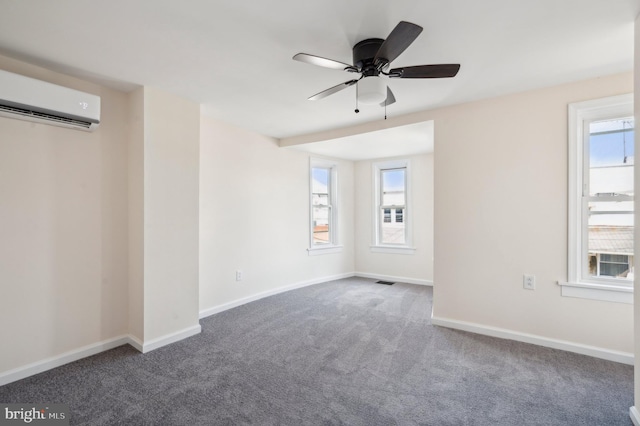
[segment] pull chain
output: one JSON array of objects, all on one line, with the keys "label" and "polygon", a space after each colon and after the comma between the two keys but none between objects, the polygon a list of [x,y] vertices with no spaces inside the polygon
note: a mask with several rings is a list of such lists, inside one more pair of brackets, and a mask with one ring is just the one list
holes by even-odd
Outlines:
[{"label": "pull chain", "polygon": [[359,113],[358,104],[358,84],[356,81],[356,104],[355,113]]}]

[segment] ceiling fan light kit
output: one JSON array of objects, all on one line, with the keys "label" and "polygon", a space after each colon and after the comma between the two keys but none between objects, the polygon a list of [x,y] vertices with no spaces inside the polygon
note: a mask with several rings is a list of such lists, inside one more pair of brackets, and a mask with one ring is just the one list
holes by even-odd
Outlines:
[{"label": "ceiling fan light kit", "polygon": [[358,83],[357,99],[359,103],[366,104],[379,104],[385,100],[387,96],[387,87],[383,79],[371,77],[365,77],[359,81]]},{"label": "ceiling fan light kit", "polygon": [[460,64],[447,64],[423,65],[391,69],[387,71],[391,62],[397,58],[418,36],[422,31],[422,27],[402,20],[392,31],[386,39],[372,38],[360,41],[352,48],[353,58],[353,65],[305,53],[298,53],[292,59],[318,66],[360,74],[359,78],[348,81],[332,87],[307,98],[311,100],[318,100],[357,84],[356,101],[365,104],[378,104],[383,107],[393,104],[396,100],[391,90],[381,76],[392,78],[446,78],[453,77],[459,72]]}]

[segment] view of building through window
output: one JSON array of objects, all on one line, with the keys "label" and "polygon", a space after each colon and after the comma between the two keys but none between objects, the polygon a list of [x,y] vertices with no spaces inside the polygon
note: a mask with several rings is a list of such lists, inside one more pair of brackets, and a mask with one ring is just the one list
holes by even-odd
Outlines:
[{"label": "view of building through window", "polygon": [[406,205],[406,168],[398,168],[396,169],[385,169],[381,170],[381,213],[382,220],[381,225],[381,243],[386,244],[406,244],[405,222],[404,217]]},{"label": "view of building through window", "polygon": [[633,279],[634,173],[634,122],[632,117],[600,121],[594,121],[589,124],[588,175],[584,177],[586,184],[584,198],[588,212],[588,243],[587,254],[588,275],[592,277],[604,277],[628,280]]},{"label": "view of building through window", "polygon": [[331,242],[330,235],[330,214],[331,204],[330,190],[331,168],[312,167],[312,224],[313,244],[328,244]]}]

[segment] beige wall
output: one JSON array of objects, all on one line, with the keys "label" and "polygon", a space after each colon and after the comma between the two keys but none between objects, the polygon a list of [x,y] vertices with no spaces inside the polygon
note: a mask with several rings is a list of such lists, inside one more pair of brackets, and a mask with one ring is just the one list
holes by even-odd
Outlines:
[{"label": "beige wall", "polygon": [[128,229],[129,261],[128,265],[129,329],[129,334],[141,344],[144,340],[144,88],[139,88],[129,94],[129,104],[130,112],[129,116],[128,153]]},{"label": "beige wall", "polygon": [[3,343],[0,353],[0,373],[126,333],[128,326],[127,277],[127,140],[126,125],[128,106],[126,95],[112,90],[5,58],[0,56],[0,68],[17,73],[99,95],[102,101],[102,125],[92,133],[0,117],[0,294],[0,339]]},{"label": "beige wall", "polygon": [[151,88],[144,88],[125,94],[0,56],[0,68],[101,96],[101,126],[92,133],[0,117],[0,317],[0,341],[8,342],[0,353],[0,381],[11,380],[126,341],[130,335],[138,348],[152,349],[184,336],[185,328],[191,333],[198,331],[198,266],[200,105]]},{"label": "beige wall", "polygon": [[[565,297],[560,297],[560,288],[555,282],[567,280],[567,103],[632,92],[632,74],[623,74],[461,105],[439,111],[435,129],[436,159],[435,244],[436,250],[434,305],[434,317],[457,320],[622,352],[633,353],[633,309],[631,305]],[[536,291],[523,290],[523,274],[536,275]]]},{"label": "beige wall", "polygon": [[150,341],[194,327],[199,327],[198,305],[199,183],[200,105],[153,88],[144,87],[144,156],[143,160],[144,196],[144,342]]},{"label": "beige wall", "polygon": [[[309,244],[309,153],[279,148],[275,140],[202,116],[200,164],[201,175],[200,198],[200,309],[205,310],[287,286],[354,272],[353,255],[354,240],[353,233],[353,162],[339,161],[338,191],[340,212],[339,239],[344,248],[341,253],[308,256],[307,251]],[[235,279],[236,270],[243,270],[243,280],[239,283]]]},{"label": "beige wall", "polygon": [[412,246],[416,248],[415,254],[395,254],[371,252],[371,246],[373,242],[373,207],[374,189],[372,164],[379,161],[384,161],[389,159],[378,159],[370,161],[360,161],[355,164],[355,223],[354,227],[356,240],[355,257],[355,267],[357,272],[363,275],[381,276],[424,284],[433,284],[433,199],[434,193],[433,170],[434,154],[423,154],[403,157],[410,160],[410,194]]}]

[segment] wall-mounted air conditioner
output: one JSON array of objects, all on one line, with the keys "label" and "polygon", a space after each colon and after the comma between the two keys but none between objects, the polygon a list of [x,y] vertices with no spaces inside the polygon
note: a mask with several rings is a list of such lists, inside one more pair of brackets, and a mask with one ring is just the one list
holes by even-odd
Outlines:
[{"label": "wall-mounted air conditioner", "polygon": [[100,123],[100,97],[42,81],[0,70],[0,116],[38,122],[88,131],[94,131]]}]

